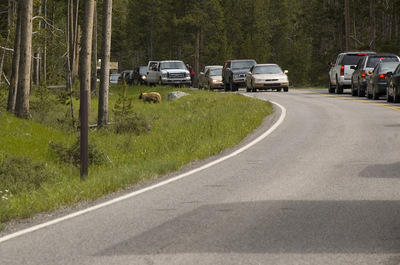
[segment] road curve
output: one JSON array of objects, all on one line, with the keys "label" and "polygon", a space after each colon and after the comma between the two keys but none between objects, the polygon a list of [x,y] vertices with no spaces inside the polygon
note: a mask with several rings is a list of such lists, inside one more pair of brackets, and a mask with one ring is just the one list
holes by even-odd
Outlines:
[{"label": "road curve", "polygon": [[[4,240],[0,244],[0,264],[187,264],[394,264],[400,264],[400,162],[399,140],[400,114],[395,103],[391,105],[369,101],[356,101],[347,95],[338,96],[330,95],[321,90],[292,90],[288,93],[269,92],[243,93],[276,102],[283,106],[285,119],[264,137],[260,138],[279,118],[275,116],[270,118],[253,134],[238,147],[224,152],[218,156],[191,165],[182,171],[157,181],[157,188],[146,187],[146,191],[111,204],[107,204],[65,220]],[[242,151],[211,166],[206,165],[238,150]],[[256,138],[256,144],[249,145]]]}]

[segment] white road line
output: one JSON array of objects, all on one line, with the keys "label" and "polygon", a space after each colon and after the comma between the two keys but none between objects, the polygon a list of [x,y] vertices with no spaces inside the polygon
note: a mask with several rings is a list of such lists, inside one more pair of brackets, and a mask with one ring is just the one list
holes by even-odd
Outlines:
[{"label": "white road line", "polygon": [[205,165],[182,174],[159,183],[154,185],[125,195],[114,199],[80,211],[73,213],[63,217],[58,218],[48,222],[25,229],[6,236],[0,238],[0,243],[4,242],[22,235],[30,233],[35,231],[64,221],[104,207],[141,194],[168,184],[191,175],[200,171],[211,167],[219,163],[237,155],[247,149],[254,145],[266,137],[270,134],[282,123],[286,116],[286,109],[282,106],[275,102],[270,102],[278,106],[281,110],[281,114],[277,122],[270,128],[264,133],[253,141],[230,154]]}]

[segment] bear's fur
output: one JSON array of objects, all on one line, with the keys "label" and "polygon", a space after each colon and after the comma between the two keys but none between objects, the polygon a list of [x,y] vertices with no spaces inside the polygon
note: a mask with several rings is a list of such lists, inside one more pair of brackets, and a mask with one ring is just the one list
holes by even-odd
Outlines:
[{"label": "bear's fur", "polygon": [[139,99],[143,99],[143,102],[148,102],[161,103],[161,95],[159,93],[155,92],[151,92],[149,93],[141,93],[139,97]]}]

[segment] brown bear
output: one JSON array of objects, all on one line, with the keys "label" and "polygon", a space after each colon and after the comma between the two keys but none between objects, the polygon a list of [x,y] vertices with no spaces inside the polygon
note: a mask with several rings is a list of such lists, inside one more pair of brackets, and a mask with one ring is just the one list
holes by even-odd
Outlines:
[{"label": "brown bear", "polygon": [[143,102],[148,102],[161,103],[161,95],[159,93],[155,92],[151,92],[149,93],[141,93],[139,97],[139,99],[143,99]]}]

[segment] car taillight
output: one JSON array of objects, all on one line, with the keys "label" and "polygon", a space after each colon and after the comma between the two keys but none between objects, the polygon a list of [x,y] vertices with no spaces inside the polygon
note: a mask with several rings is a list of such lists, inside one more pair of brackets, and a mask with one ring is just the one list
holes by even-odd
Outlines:
[{"label": "car taillight", "polygon": [[344,76],[344,68],[345,68],[342,64],[340,71],[340,75]]},{"label": "car taillight", "polygon": [[365,71],[364,69],[361,73],[361,77],[365,78],[364,77],[366,76]]},{"label": "car taillight", "polygon": [[380,80],[384,79],[388,79],[388,75],[386,74],[381,74],[379,77]]}]

